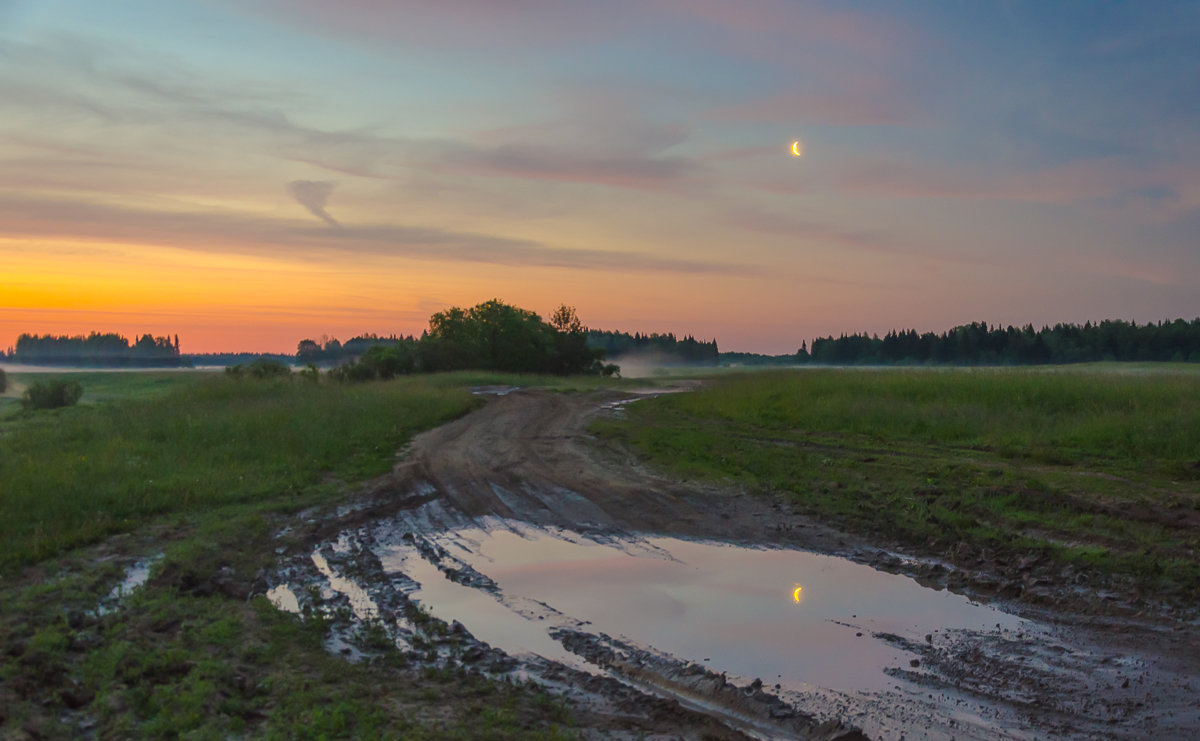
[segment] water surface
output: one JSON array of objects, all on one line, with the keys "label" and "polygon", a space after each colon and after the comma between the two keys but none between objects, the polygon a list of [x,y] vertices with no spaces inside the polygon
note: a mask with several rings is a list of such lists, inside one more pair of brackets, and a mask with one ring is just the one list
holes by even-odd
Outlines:
[{"label": "water surface", "polygon": [[913,655],[874,634],[892,634],[923,642],[926,635],[946,631],[1006,631],[1029,626],[1025,621],[955,594],[922,587],[910,578],[882,572],[839,558],[792,549],[760,549],[663,537],[595,541],[567,532],[540,529],[517,523],[491,519],[482,527],[465,528],[428,536],[457,560],[488,576],[500,589],[495,593],[450,582],[410,546],[398,544],[381,548],[380,555],[388,571],[403,571],[422,585],[411,597],[441,619],[459,621],[480,638],[513,654],[533,653],[560,660],[570,655],[547,634],[551,626],[584,626],[589,633],[604,633],[733,675],[796,688],[813,685],[840,690],[880,690],[896,682],[882,671],[884,667],[908,667]]}]

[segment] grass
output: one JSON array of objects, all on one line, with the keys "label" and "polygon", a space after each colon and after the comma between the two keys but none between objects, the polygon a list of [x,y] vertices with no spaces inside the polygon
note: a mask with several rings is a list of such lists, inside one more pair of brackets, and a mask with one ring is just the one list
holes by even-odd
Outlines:
[{"label": "grass", "polygon": [[810,370],[722,376],[697,393],[664,396],[627,407],[627,419],[599,422],[596,431],[629,444],[652,462],[682,475],[725,481],[790,498],[799,509],[852,531],[880,536],[962,560],[984,552],[1010,558],[1033,556],[1122,579],[1143,589],[1179,597],[1200,595],[1200,375],[1193,367],[1120,374],[1104,366],[1083,369],[929,370]]},{"label": "grass", "polygon": [[9,428],[0,443],[0,567],[35,562],[63,550],[129,530],[156,516],[212,510],[223,505],[260,502],[275,507],[296,500],[330,474],[350,480],[386,472],[397,450],[414,433],[466,412],[476,402],[468,393],[443,382],[408,380],[387,384],[343,385],[291,381],[261,382],[202,376],[164,390],[130,373],[135,388],[132,398],[32,415]]},{"label": "grass", "polygon": [[[0,432],[0,737],[279,738],[569,738],[569,714],[561,703],[533,689],[493,681],[461,669],[419,673],[389,644],[363,636],[370,659],[352,665],[326,651],[330,622],[314,614],[302,619],[279,612],[261,596],[251,598],[257,573],[272,566],[277,547],[304,547],[276,536],[282,517],[301,508],[332,509],[347,499],[345,483],[388,471],[411,435],[468,411],[481,401],[463,386],[510,383],[505,377],[462,374],[356,385],[316,384],[298,379],[266,382],[202,373],[71,373],[88,392],[79,406],[35,414],[10,410]],[[161,553],[148,582],[111,613],[96,610],[125,573],[116,563]]]}]

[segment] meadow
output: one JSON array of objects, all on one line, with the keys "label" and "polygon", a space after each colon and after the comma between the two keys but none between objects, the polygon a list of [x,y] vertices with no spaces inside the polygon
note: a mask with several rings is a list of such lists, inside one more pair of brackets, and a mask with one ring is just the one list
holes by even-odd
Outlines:
[{"label": "meadow", "polygon": [[[351,665],[325,648],[331,624],[319,614],[298,621],[253,594],[256,575],[273,563],[278,549],[305,545],[278,532],[301,509],[318,519],[355,498],[354,483],[388,471],[411,436],[469,411],[483,400],[469,392],[470,385],[547,383],[553,380],[508,375],[460,373],[364,384],[315,383],[298,377],[262,380],[207,373],[96,373],[67,373],[86,388],[79,405],[50,411],[22,412],[18,399],[22,386],[54,375],[13,373],[0,412],[0,641],[0,736],[27,737],[195,737],[560,738],[567,718],[562,704],[535,688],[499,683],[462,671],[410,671],[395,647],[375,646],[372,659]],[[99,611],[133,559],[155,560],[150,579],[116,610]]]},{"label": "meadow", "polygon": [[[494,682],[467,671],[412,669],[395,649],[376,644],[367,661],[352,664],[326,650],[331,624],[319,614],[296,620],[255,595],[257,575],[283,551],[308,547],[303,534],[281,535],[301,511],[316,522],[356,498],[355,483],[389,471],[409,438],[483,404],[471,386],[533,386],[578,392],[647,382],[460,372],[354,384],[292,378],[234,378],[218,373],[71,373],[86,389],[77,407],[23,412],[18,400],[21,386],[51,376],[17,372],[0,409],[0,736],[223,737],[561,738],[575,735],[567,707],[537,688]],[[654,464],[679,474],[787,499],[798,509],[885,545],[893,542],[953,558],[1028,559],[1114,578],[1152,595],[1183,602],[1200,596],[1200,374],[1194,366],[1123,365],[1043,369],[976,370],[828,369],[709,373],[701,390],[649,399],[624,407],[626,417],[597,421],[595,432],[633,448]],[[98,610],[133,559],[154,559],[149,581],[108,613]]]},{"label": "meadow", "polygon": [[976,557],[1057,564],[1106,575],[1147,593],[1191,600],[1200,590],[1200,368],[1181,364],[1004,369],[822,369],[721,375],[695,393],[663,396],[627,407],[627,419],[598,422],[594,431],[633,447],[645,459],[679,475],[723,482],[746,490],[781,496],[796,508],[849,531],[969,563]]},{"label": "meadow", "polygon": [[37,561],[66,549],[131,529],[148,519],[166,514],[205,512],[225,505],[267,503],[274,507],[298,499],[326,475],[354,479],[384,472],[397,451],[410,435],[468,411],[476,401],[464,390],[420,382],[364,385],[316,384],[297,380],[272,382],[234,381],[218,376],[123,374],[94,374],[105,382],[71,376],[92,390],[95,403],[30,415],[7,424],[0,442],[4,464],[0,469],[0,567]]}]

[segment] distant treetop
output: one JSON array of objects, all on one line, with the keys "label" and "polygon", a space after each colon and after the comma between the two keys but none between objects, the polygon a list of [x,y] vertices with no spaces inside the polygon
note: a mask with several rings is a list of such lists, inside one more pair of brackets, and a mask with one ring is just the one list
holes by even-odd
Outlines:
[{"label": "distant treetop", "polygon": [[659,361],[664,363],[697,364],[715,365],[720,357],[716,339],[706,342],[697,340],[689,335],[679,340],[673,333],[661,334],[656,333],[650,334],[592,330],[588,332],[588,343],[594,347],[605,349],[608,357],[616,358],[633,354],[656,356]]},{"label": "distant treetop", "polygon": [[89,335],[64,336],[23,334],[18,337],[15,348],[8,356],[11,361],[24,364],[62,366],[117,367],[177,367],[189,364],[180,354],[178,337],[156,337],[145,333],[132,343],[119,334],[93,332]]},{"label": "distant treetop", "polygon": [[470,369],[549,374],[614,373],[617,367],[603,365],[604,351],[588,346],[586,330],[573,307],[559,306],[548,324],[536,313],[493,299],[469,308],[452,307],[431,316],[428,329],[421,338],[365,335],[340,344],[336,339],[322,338],[321,343],[307,338],[298,344],[297,362],[340,365],[336,374],[346,380],[366,380],[392,377],[399,374]]},{"label": "distant treetop", "polygon": [[809,353],[803,347],[797,354],[797,361],[834,364],[940,364],[985,365],[1046,364],[1106,361],[1155,361],[1200,362],[1200,317],[1191,321],[1180,319],[1139,325],[1133,321],[1107,320],[1094,324],[1060,324],[1035,330],[1030,324],[1021,328],[992,326],[979,322],[959,326],[940,334],[928,333],[918,334],[915,330],[891,331],[884,336],[857,334],[814,339]]}]

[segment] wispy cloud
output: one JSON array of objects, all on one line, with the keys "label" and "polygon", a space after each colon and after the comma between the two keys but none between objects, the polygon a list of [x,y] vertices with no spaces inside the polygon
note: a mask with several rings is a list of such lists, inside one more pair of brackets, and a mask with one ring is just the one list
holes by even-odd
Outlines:
[{"label": "wispy cloud", "polygon": [[995,199],[1047,204],[1073,204],[1121,201],[1131,199],[1142,201],[1160,214],[1186,214],[1200,207],[1200,170],[1185,163],[1170,164],[1126,161],[1119,158],[1098,158],[1033,169],[1009,170],[982,164],[971,167],[918,163],[906,160],[861,162],[831,176],[831,184],[850,191],[869,195],[906,198],[969,199]]},{"label": "wispy cloud", "polygon": [[325,181],[317,181],[298,180],[288,183],[287,187],[289,192],[297,202],[308,210],[315,216],[331,226],[340,229],[342,225],[330,215],[326,209],[328,199],[334,187],[333,183]]},{"label": "wispy cloud", "polygon": [[70,238],[85,241],[130,242],[212,252],[214,244],[220,244],[224,252],[270,257],[323,260],[369,255],[451,263],[460,262],[638,273],[651,272],[698,274],[755,275],[758,269],[743,265],[673,258],[643,253],[557,247],[532,240],[419,226],[387,224],[344,226],[337,230],[314,229],[291,220],[272,219],[236,213],[156,211],[0,194],[0,214],[7,236]]},{"label": "wispy cloud", "polygon": [[463,173],[571,183],[592,184],[651,191],[684,190],[698,186],[706,171],[701,162],[671,151],[687,142],[690,129],[677,121],[657,121],[645,112],[646,103],[627,91],[618,91],[602,85],[583,85],[553,92],[555,108],[539,121],[479,131],[471,142],[448,142],[429,150],[428,167]]},{"label": "wispy cloud", "polygon": [[858,227],[848,227],[743,206],[727,209],[720,217],[723,223],[748,232],[793,240],[798,243],[922,260],[927,264],[948,263],[978,264],[988,262],[987,256],[958,252],[947,252],[884,230]]},{"label": "wispy cloud", "polygon": [[886,126],[911,124],[922,122],[927,118],[913,98],[896,87],[879,80],[865,81],[833,91],[807,92],[784,92],[723,106],[706,114],[718,121],[776,122],[794,124],[839,125],[850,126]]},{"label": "wispy cloud", "polygon": [[617,30],[636,26],[646,4],[632,0],[611,0],[605,3],[563,2],[556,0],[411,0],[404,2],[389,0],[344,0],[335,4],[319,0],[226,0],[240,12],[254,13],[280,24],[303,29],[309,33],[383,43],[385,48],[398,41],[418,47],[494,50],[500,48],[526,49],[533,45],[560,48],[608,37]]},{"label": "wispy cloud", "polygon": [[[383,180],[399,178],[416,170],[460,176],[473,175],[559,183],[590,184],[647,191],[679,190],[694,185],[705,169],[696,160],[668,151],[687,140],[688,130],[677,122],[652,120],[626,95],[601,89],[560,91],[542,121],[434,138],[387,133],[369,128],[327,129],[303,123],[286,107],[298,97],[290,91],[263,88],[257,97],[254,84],[240,84],[241,95],[226,96],[221,86],[201,81],[170,64],[144,64],[156,72],[131,72],[132,61],[92,43],[87,53],[59,54],[51,47],[20,48],[21,71],[0,74],[0,94],[29,113],[12,132],[53,131],[55,137],[42,145],[61,150],[86,142],[94,158],[177,181],[184,169],[173,161],[195,161],[197,148],[215,148],[216,157],[203,160],[197,166],[212,167],[225,156],[240,152],[278,162],[300,163],[345,175]],[[328,192],[317,186],[300,186],[291,195],[318,217],[333,225],[327,206]],[[34,68],[52,67],[60,81],[51,91],[26,81]],[[78,158],[57,158],[53,166],[75,171],[83,166]],[[97,125],[123,133],[100,141],[89,135]]]},{"label": "wispy cloud", "polygon": [[880,233],[862,229],[847,229],[746,207],[727,210],[722,219],[725,223],[746,231],[801,240],[809,240],[870,251],[896,254],[904,252],[894,242]]},{"label": "wispy cloud", "polygon": [[562,149],[521,144],[508,144],[491,147],[474,147],[463,144],[452,148],[445,148],[438,159],[430,165],[436,169],[456,171],[462,173],[511,177],[558,182],[593,184],[642,190],[664,190],[698,173],[700,169],[697,164],[684,157],[653,157],[589,155]]},{"label": "wispy cloud", "polygon": [[805,42],[840,47],[854,54],[874,59],[895,54],[899,50],[909,50],[924,37],[915,28],[881,13],[868,13],[845,9],[841,4],[799,3],[789,0],[758,0],[750,7],[718,0],[659,0],[658,5],[669,8],[680,16],[694,16],[732,34],[745,34],[748,42],[759,39],[758,48],[762,49],[764,39],[790,38],[801,43]]}]

